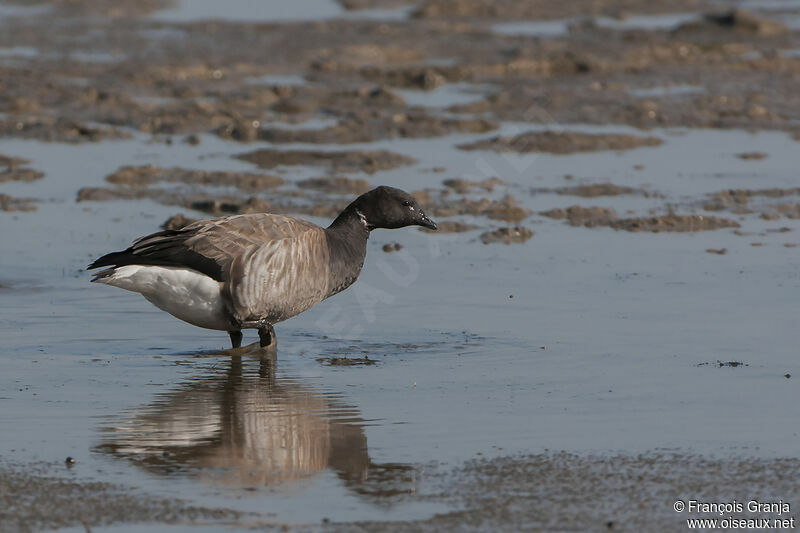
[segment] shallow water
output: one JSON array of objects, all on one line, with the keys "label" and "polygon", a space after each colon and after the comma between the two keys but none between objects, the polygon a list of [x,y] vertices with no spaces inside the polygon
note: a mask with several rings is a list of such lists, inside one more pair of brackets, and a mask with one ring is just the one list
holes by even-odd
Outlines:
[{"label": "shallow water", "polygon": [[632,96],[642,98],[663,97],[667,96],[674,97],[704,93],[706,88],[700,86],[680,84],[678,85],[673,85],[657,87],[634,89],[629,91]]},{"label": "shallow water", "polygon": [[410,9],[374,9],[349,12],[334,0],[305,0],[301,2],[288,2],[284,0],[229,0],[222,3],[215,0],[178,0],[177,7],[156,12],[153,17],[163,21],[180,23],[214,19],[235,22],[250,22],[254,21],[269,22],[308,21],[336,18],[360,18],[372,20],[390,20],[407,18]]},{"label": "shallow water", "polygon": [[300,86],[306,83],[305,77],[298,75],[290,75],[271,74],[262,76],[250,78],[247,80],[249,83],[281,86]]},{"label": "shallow water", "polygon": [[[597,26],[622,30],[661,30],[672,29],[684,23],[698,19],[698,13],[672,13],[659,15],[639,15],[629,16],[622,19],[616,19],[608,17],[600,17],[590,18]],[[493,25],[493,31],[503,34],[548,37],[557,37],[565,35],[569,32],[569,26],[588,19],[574,18],[557,20],[538,20],[497,24]]]},{"label": "shallow water", "polygon": [[435,108],[443,108],[454,105],[461,105],[471,103],[482,99],[488,89],[474,84],[464,83],[457,83],[455,84],[446,84],[432,90],[400,89],[394,91],[398,94],[402,96],[408,105]]},{"label": "shallow water", "polygon": [[4,3],[0,5],[0,19],[20,17],[31,17],[43,14],[50,10],[50,7],[45,5],[35,5],[31,6],[19,5],[9,5]]}]

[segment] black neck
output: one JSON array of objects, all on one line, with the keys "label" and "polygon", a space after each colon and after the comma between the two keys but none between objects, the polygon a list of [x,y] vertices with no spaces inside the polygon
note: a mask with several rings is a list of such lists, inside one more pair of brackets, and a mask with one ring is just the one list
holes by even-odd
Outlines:
[{"label": "black neck", "polygon": [[329,264],[330,281],[329,294],[336,294],[351,284],[358,278],[366,253],[366,245],[370,233],[356,209],[351,205],[343,211],[325,231],[327,241],[330,253]]}]

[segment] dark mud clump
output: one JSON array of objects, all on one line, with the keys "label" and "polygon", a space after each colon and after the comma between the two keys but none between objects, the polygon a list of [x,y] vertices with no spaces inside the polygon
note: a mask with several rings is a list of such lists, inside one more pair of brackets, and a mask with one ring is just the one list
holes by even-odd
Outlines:
[{"label": "dark mud clump", "polygon": [[482,189],[488,192],[492,192],[497,186],[506,184],[499,178],[493,177],[478,181],[473,181],[462,178],[455,178],[444,180],[443,185],[448,188],[459,194],[467,194],[471,192],[475,189]]},{"label": "dark mud clump", "polygon": [[[425,58],[420,52],[407,49],[400,50],[397,46],[348,47],[347,52],[357,51],[355,57],[339,58],[316,62],[311,66],[317,73],[329,75],[354,75],[370,82],[384,86],[423,90],[432,90],[443,85],[449,81],[456,81],[464,78],[451,68],[414,64]],[[398,95],[390,104],[405,103]],[[358,52],[368,51],[369,58],[359,56]]]},{"label": "dark mud clump", "polygon": [[99,187],[85,187],[78,190],[76,202],[93,201],[104,202],[122,200],[139,200],[148,199],[166,205],[175,205],[217,215],[228,214],[237,214],[247,212],[254,212],[253,208],[272,207],[264,201],[255,197],[231,196],[224,196],[201,193],[185,193],[145,187],[117,187],[113,188]]},{"label": "dark mud clump", "polygon": [[613,208],[593,207],[586,208],[581,206],[576,205],[566,208],[557,208],[542,212],[540,214],[547,217],[555,219],[564,219],[573,226],[581,226],[589,228],[603,226],[608,226],[619,218],[616,212]]},{"label": "dark mud clump", "polygon": [[760,16],[752,12],[739,9],[735,9],[719,13],[706,13],[700,21],[684,23],[674,31],[678,34],[697,32],[699,33],[711,31],[730,31],[746,35],[773,36],[785,33],[789,30],[786,25]]},{"label": "dark mud clump", "polygon": [[137,200],[144,199],[150,199],[162,201],[160,203],[172,204],[173,195],[166,194],[162,191],[153,189],[135,188],[116,188],[94,187],[85,187],[78,190],[76,198],[76,202],[91,201]]},{"label": "dark mud clump", "polygon": [[736,228],[740,227],[738,223],[732,220],[718,217],[697,215],[665,215],[649,217],[626,218],[613,221],[609,224],[613,229],[634,232],[690,232],[714,230],[725,228]]},{"label": "dark mud clump", "polygon": [[425,0],[413,14],[414,18],[455,18],[513,20],[557,19],[575,17],[601,16],[618,17],[631,12],[647,14],[669,13],[695,10],[708,5],[704,0],[677,0],[664,4],[657,2],[643,2],[639,0],[573,0],[566,2],[555,0],[541,0],[537,1],[523,0]]},{"label": "dark mud clump", "polygon": [[723,255],[727,254],[727,249],[725,248],[716,249],[712,248],[709,248],[705,250],[707,253],[719,255]]},{"label": "dark mud clump", "polygon": [[790,219],[800,219],[800,204],[780,204],[775,207],[775,213],[786,217]]},{"label": "dark mud clump", "polygon": [[697,367],[704,366],[713,366],[719,368],[728,367],[732,368],[743,367],[748,367],[750,364],[739,361],[724,361],[718,360],[714,363],[706,362],[696,364]]},{"label": "dark mud clump", "polygon": [[123,167],[106,177],[106,181],[115,185],[135,187],[142,187],[161,182],[180,183],[191,185],[216,186],[231,186],[244,191],[257,191],[275,188],[284,185],[285,181],[282,177],[264,174],[217,171],[207,171],[177,168],[166,169],[151,165],[131,166]]},{"label": "dark mud clump", "polygon": [[372,186],[368,181],[361,179],[352,179],[344,177],[321,177],[319,178],[311,178],[299,181],[297,184],[301,189],[311,189],[331,194],[344,194],[359,195],[370,190]]},{"label": "dark mud clump", "polygon": [[285,213],[285,209],[260,197],[251,196],[246,198],[238,197],[217,197],[207,195],[203,197],[191,197],[175,203],[182,205],[191,209],[217,216],[224,215],[258,213]]},{"label": "dark mud clump", "polygon": [[30,162],[24,159],[0,154],[0,167],[6,167],[5,170],[0,171],[0,183],[11,181],[21,181],[25,182],[37,180],[43,178],[45,173],[26,167]]},{"label": "dark mud clump", "polygon": [[[770,202],[792,196],[800,196],[800,188],[772,188],[770,189],[729,189],[709,194],[709,199],[703,204],[703,208],[708,211],[728,211],[738,214],[747,214],[752,213],[757,209],[762,212],[762,218],[771,219],[778,219],[782,214],[790,217],[794,210],[790,204],[775,204]],[[767,203],[763,205],[751,205],[753,199],[759,199]]]},{"label": "dark mud clump", "polygon": [[53,119],[49,117],[11,117],[4,120],[0,119],[0,137],[12,136],[51,142],[79,143],[90,142],[97,142],[114,139],[127,139],[132,136],[129,132],[116,128],[102,128],[89,125],[85,123],[63,119]]},{"label": "dark mud clump", "polygon": [[116,18],[136,17],[150,14],[155,11],[175,6],[175,0],[139,0],[135,2],[118,2],[105,0],[12,0],[7,3],[25,5],[53,5],[58,15],[71,16],[85,16],[89,15]]},{"label": "dark mud clump", "polygon": [[425,228],[420,228],[420,231],[427,233],[436,234],[459,233],[468,232],[479,228],[478,226],[457,221],[443,221],[437,222],[438,230],[432,230]]},{"label": "dark mud clump", "polygon": [[449,217],[462,215],[485,216],[491,219],[513,222],[522,221],[530,215],[531,211],[519,205],[516,199],[512,195],[507,195],[499,200],[492,200],[485,198],[478,200],[461,199],[456,201],[450,200],[440,197],[421,200],[437,217]]},{"label": "dark mud clump", "polygon": [[492,231],[488,231],[480,235],[480,239],[484,244],[497,243],[507,244],[523,243],[529,240],[535,233],[531,230],[522,226],[517,226],[513,227],[505,227]]},{"label": "dark mud clump", "polygon": [[0,210],[8,212],[21,211],[27,212],[36,210],[35,200],[28,198],[18,198],[5,194],[0,193]]},{"label": "dark mud clump", "polygon": [[741,159],[744,160],[758,160],[765,159],[768,155],[763,152],[744,152],[736,155]]},{"label": "dark mud clump", "polygon": [[403,248],[402,244],[398,243],[394,242],[396,243],[388,243],[383,245],[382,248],[383,252],[389,253],[401,250]]},{"label": "dark mud clump", "polygon": [[257,213],[289,214],[293,215],[302,214],[321,217],[335,217],[348,203],[341,200],[333,201],[327,196],[304,196],[296,190],[288,191],[276,191],[268,197],[241,195],[221,195],[210,193],[192,191],[188,192],[163,190],[155,188],[135,187],[118,187],[114,188],[94,187],[86,187],[79,190],[77,196],[77,202],[91,201],[141,200],[148,199],[164,205],[178,206],[216,216]]},{"label": "dark mud clump", "polygon": [[198,219],[191,218],[187,217],[181,213],[179,213],[169,218],[161,225],[162,229],[169,230],[177,230],[181,229],[186,226],[197,221]]},{"label": "dark mud clump", "polygon": [[713,230],[724,228],[738,228],[739,224],[732,220],[718,217],[695,215],[677,215],[672,213],[661,216],[620,218],[612,208],[594,207],[585,208],[577,205],[565,209],[557,208],[539,214],[556,219],[566,219],[572,226],[595,227],[610,227],[616,230],[623,230],[633,232],[689,232]]},{"label": "dark mud clump", "polygon": [[520,153],[541,152],[556,154],[567,154],[581,152],[611,150],[615,151],[632,149],[644,146],[659,146],[662,142],[659,138],[620,134],[592,134],[577,132],[565,132],[543,131],[541,132],[530,132],[510,137],[499,136],[484,140],[459,145],[458,148],[465,150],[491,150],[499,152],[516,152]]},{"label": "dark mud clump", "polygon": [[402,166],[413,164],[416,160],[407,156],[383,150],[369,151],[362,150],[348,151],[279,150],[273,149],[262,149],[252,152],[238,155],[237,158],[250,162],[260,167],[269,169],[281,166],[293,166],[300,165],[326,167],[334,172],[365,172],[369,174]]},{"label": "dark mud clump", "polygon": [[645,196],[649,196],[649,193],[641,189],[637,189],[626,186],[620,186],[609,183],[602,183],[600,184],[592,184],[569,187],[563,187],[552,189],[536,189],[532,192],[554,192],[560,195],[579,196],[577,197],[591,198],[607,196],[614,196],[639,194]]},{"label": "dark mud clump", "polygon": [[326,366],[368,366],[377,364],[377,361],[366,356],[361,358],[341,357],[323,357],[317,358],[317,362],[318,362]]},{"label": "dark mud clump", "polygon": [[486,119],[462,119],[438,117],[416,112],[388,114],[379,114],[378,116],[366,115],[351,116],[334,126],[318,130],[269,128],[259,131],[259,139],[274,143],[300,143],[345,144],[362,143],[391,138],[422,138],[442,136],[453,133],[485,133],[497,129],[497,123]]}]

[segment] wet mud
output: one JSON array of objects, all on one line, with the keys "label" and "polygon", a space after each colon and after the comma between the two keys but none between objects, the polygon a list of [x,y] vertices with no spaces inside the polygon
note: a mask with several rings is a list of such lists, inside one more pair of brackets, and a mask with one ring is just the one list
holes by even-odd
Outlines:
[{"label": "wet mud", "polygon": [[411,157],[384,150],[370,151],[359,150],[349,151],[280,150],[272,149],[262,149],[257,151],[241,154],[237,158],[253,163],[261,168],[271,169],[281,166],[291,166],[302,165],[318,167],[322,167],[336,173],[362,171],[370,174],[412,164],[415,160]]},{"label": "wet mud", "polygon": [[592,207],[587,208],[577,205],[566,208],[555,208],[540,213],[541,215],[558,220],[565,220],[573,226],[581,226],[589,228],[601,226],[609,226],[619,218],[614,208]]},{"label": "wet mud", "polygon": [[597,227],[605,227],[632,232],[691,232],[715,230],[725,228],[739,228],[740,224],[731,219],[713,216],[693,215],[679,215],[671,213],[659,216],[639,217],[620,217],[613,208],[595,207],[584,207],[576,205],[566,208],[557,208],[539,213],[547,217],[559,220],[566,220],[570,225],[590,228]]},{"label": "wet mud", "polygon": [[[1,64],[0,135],[66,142],[89,142],[130,137],[129,129],[165,136],[215,132],[224,138],[241,141],[352,143],[382,139],[431,137],[460,132],[489,132],[501,119],[538,123],[626,124],[643,128],[676,126],[781,129],[796,132],[799,105],[792,79],[800,69],[797,58],[778,52],[800,48],[800,39],[794,31],[764,15],[738,10],[717,12],[678,26],[645,30],[624,26],[629,15],[689,12],[710,7],[705,1],[682,0],[681,5],[656,6],[644,1],[548,3],[449,0],[419,5],[411,18],[376,24],[357,19],[271,25],[265,33],[254,23],[185,24],[176,29],[154,19],[128,16],[131,10],[146,14],[166,5],[156,0],[140,8],[120,8],[101,1],[83,0],[72,2],[39,2],[56,7],[36,17],[16,18],[0,40],[0,46],[36,48],[38,56],[14,58]],[[461,116],[443,116],[407,104],[392,88],[431,89],[461,81],[490,84],[487,96],[473,103],[452,105],[447,109]],[[618,26],[581,22],[550,38],[492,31],[485,21],[563,19],[610,15]],[[303,86],[245,82],[274,72],[302,75],[310,82]],[[635,90],[682,84],[703,88],[696,93],[636,95]],[[71,47],[77,35],[83,37],[80,52],[112,55],[113,60],[86,60],[58,53]],[[334,126],[304,130],[287,129],[276,122],[300,123],[325,117],[337,120]],[[48,34],[33,31],[40,20],[58,20],[66,16],[72,24],[52,24]],[[94,21],[96,31],[89,33],[84,13],[105,16]],[[159,51],[145,58],[134,52],[147,46]],[[430,63],[441,56],[453,59],[447,64]],[[441,45],[436,57],[430,54],[435,45]],[[510,149],[508,140],[495,146]],[[47,75],[48,85],[37,83]]]},{"label": "wet mud", "polygon": [[[686,530],[685,518],[671,509],[676,496],[688,492],[698,495],[698,501],[715,501],[721,489],[738,501],[749,502],[752,491],[784,495],[783,502],[796,497],[797,490],[792,481],[800,466],[796,459],[714,459],[682,454],[654,453],[637,456],[581,456],[564,452],[473,460],[445,475],[444,487],[437,484],[437,473],[430,482],[443,492],[426,497],[456,501],[463,510],[440,514],[425,521],[404,521],[390,524],[374,522],[350,524],[334,524],[330,530],[343,532],[358,531],[520,531],[524,530],[627,531],[655,530],[669,532]],[[739,513],[736,518],[754,518],[748,513]],[[530,487],[531,479],[539,480],[534,491]],[[575,498],[576,491],[588,497]],[[701,517],[719,517],[709,514]]]},{"label": "wet mud", "polygon": [[244,519],[243,514],[232,510],[209,508],[190,504],[180,500],[149,496],[131,488],[102,482],[67,479],[55,474],[56,466],[49,464],[7,465],[0,466],[0,532],[30,532],[69,527],[84,527],[88,532],[93,527],[109,526],[113,524],[142,523],[181,524],[199,522],[220,522]]},{"label": "wet mud", "polygon": [[117,128],[98,128],[84,123],[60,119],[54,119],[47,117],[36,117],[23,115],[4,120],[0,118],[0,136],[7,137],[17,137],[27,139],[34,139],[49,142],[61,142],[72,143],[97,142],[113,139],[127,139],[131,137],[130,133]]},{"label": "wet mud", "polygon": [[782,218],[795,219],[800,217],[800,209],[797,203],[786,202],[786,200],[800,197],[800,188],[788,188],[784,189],[773,188],[769,189],[730,189],[708,194],[708,198],[703,204],[703,208],[708,211],[725,211],[739,215],[748,215],[757,214],[762,220],[777,220]]},{"label": "wet mud", "polygon": [[382,246],[382,251],[386,253],[390,253],[392,252],[399,251],[403,248],[402,244],[395,242],[393,243],[388,243]]},{"label": "wet mud", "polygon": [[646,197],[650,197],[654,194],[648,191],[627,186],[621,186],[608,183],[600,183],[596,184],[581,185],[569,187],[562,187],[551,189],[542,188],[540,189],[532,189],[533,194],[553,192],[560,195],[575,196],[586,198],[592,198],[608,196],[633,195],[641,195]]},{"label": "wet mud", "polygon": [[[721,489],[738,501],[750,501],[752,492],[780,495],[781,501],[793,502],[798,496],[794,481],[800,469],[797,459],[765,459],[745,458],[715,459],[677,453],[651,453],[634,456],[621,455],[601,456],[555,452],[535,455],[504,456],[490,459],[476,458],[452,469],[433,464],[414,474],[421,490],[396,492],[394,503],[412,501],[448,502],[459,509],[440,513],[428,519],[383,521],[325,521],[323,531],[342,532],[384,531],[417,532],[483,530],[510,532],[533,528],[545,530],[559,529],[603,531],[685,530],[685,520],[671,509],[676,496],[689,491],[700,501],[713,501]],[[285,531],[288,526],[259,515],[244,516],[234,511],[186,505],[178,500],[156,500],[124,488],[102,483],[73,481],[6,467],[2,483],[11,490],[3,491],[6,495],[27,495],[26,505],[19,505],[19,497],[3,506],[4,519],[0,531],[30,531],[48,528],[76,526],[88,528],[119,523],[156,522],[166,524],[227,524],[237,519],[265,531]],[[303,532],[319,531],[320,525],[292,524],[290,529]],[[530,479],[540,480],[537,490],[530,491]],[[386,476],[395,476],[396,469],[387,464]],[[721,363],[712,366],[742,366],[739,362]],[[733,514],[738,518],[754,518],[749,514]],[[575,491],[589,496],[576,499]],[[406,467],[403,476],[412,475]],[[710,513],[700,518],[715,518]]]},{"label": "wet mud", "polygon": [[769,156],[763,152],[743,152],[736,155],[743,160],[759,160],[764,159]]},{"label": "wet mud", "polygon": [[785,24],[767,19],[742,9],[734,9],[729,11],[708,13],[704,14],[701,19],[695,22],[689,22],[682,24],[675,30],[678,35],[693,32],[703,33],[709,31],[736,32],[745,35],[749,34],[767,36],[779,35],[790,31]]},{"label": "wet mud", "polygon": [[741,226],[734,220],[719,217],[696,215],[666,215],[664,216],[644,217],[624,218],[610,222],[609,226],[614,229],[635,232],[643,231],[648,232],[691,232],[715,230],[725,228],[737,228]]},{"label": "wet mud", "polygon": [[372,188],[372,184],[365,180],[361,179],[354,179],[338,176],[331,177],[311,178],[299,181],[297,184],[301,189],[311,189],[333,194],[345,194],[357,196],[366,192]]},{"label": "wet mud", "polygon": [[709,248],[705,250],[707,253],[719,255],[723,255],[727,254],[727,249],[725,248]]},{"label": "wet mud", "polygon": [[465,215],[486,217],[490,219],[512,222],[522,221],[533,212],[519,204],[521,203],[510,193],[497,200],[486,198],[475,200],[467,198],[451,198],[446,190],[433,194],[429,191],[417,195],[423,205],[437,218],[444,218]]},{"label": "wet mud", "polygon": [[492,192],[496,187],[506,185],[499,177],[493,177],[478,181],[473,181],[463,178],[455,178],[444,180],[443,184],[446,188],[450,189],[459,194],[467,194],[472,192],[477,189],[482,189],[488,192]]},{"label": "wet mud", "polygon": [[523,243],[529,240],[534,234],[534,232],[528,228],[520,226],[515,226],[513,227],[505,227],[492,231],[485,232],[480,235],[480,241],[485,244],[498,243],[506,244]]},{"label": "wet mud", "polygon": [[543,132],[531,132],[511,137],[496,137],[481,141],[459,145],[460,150],[491,150],[499,152],[516,152],[520,153],[539,152],[558,154],[567,154],[579,152],[610,150],[627,150],[645,146],[658,146],[663,142],[659,139],[654,137],[645,137],[630,135],[608,134],[590,134],[578,132],[560,132],[547,131]]},{"label": "wet mud", "polygon": [[446,18],[458,17],[508,20],[531,19],[556,19],[572,17],[605,16],[623,18],[630,12],[645,14],[669,13],[695,10],[709,7],[709,3],[702,0],[678,0],[667,5],[637,0],[614,1],[610,0],[579,0],[568,3],[549,0],[539,2],[528,0],[523,1],[505,0],[490,2],[483,0],[425,0],[412,16],[419,18]]},{"label": "wet mud", "polygon": [[0,167],[5,167],[5,169],[0,171],[0,183],[11,181],[20,181],[27,182],[40,179],[45,176],[43,172],[28,167],[29,161],[24,159],[0,154]]},{"label": "wet mud", "polygon": [[181,213],[179,213],[168,218],[161,226],[162,229],[169,230],[177,230],[181,229],[186,226],[197,221],[199,219],[190,218]]},{"label": "wet mud", "polygon": [[20,198],[0,193],[0,210],[8,212],[18,211],[27,212],[37,210],[36,200],[29,198]]},{"label": "wet mud", "polygon": [[328,357],[318,358],[317,361],[318,362],[325,366],[365,366],[377,364],[377,361],[366,356],[364,357]]},{"label": "wet mud", "polygon": [[433,235],[439,234],[460,233],[471,231],[479,228],[478,226],[457,221],[442,221],[437,223],[437,231],[431,230],[425,228],[421,228],[420,231]]},{"label": "wet mud", "polygon": [[105,181],[114,185],[133,187],[143,187],[162,182],[171,183],[180,183],[190,185],[215,186],[229,186],[246,192],[259,191],[275,188],[284,184],[285,180],[279,176],[241,172],[216,172],[176,168],[165,169],[150,165],[135,167],[124,167],[106,177]]},{"label": "wet mud", "polygon": [[457,133],[484,133],[497,129],[497,122],[481,119],[456,119],[413,113],[396,113],[389,116],[350,116],[340,124],[320,130],[287,130],[278,128],[264,129],[259,132],[258,139],[277,144],[290,143],[347,144],[370,142],[383,139],[398,138],[415,138],[434,137]]}]

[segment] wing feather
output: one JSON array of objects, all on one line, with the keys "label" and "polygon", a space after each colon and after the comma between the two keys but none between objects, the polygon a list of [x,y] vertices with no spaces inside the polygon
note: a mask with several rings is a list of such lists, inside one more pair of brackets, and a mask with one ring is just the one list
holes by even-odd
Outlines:
[{"label": "wing feather", "polygon": [[105,255],[89,265],[89,269],[107,266],[115,267],[133,264],[176,266],[191,268],[201,272],[218,281],[227,281],[231,279],[231,265],[238,258],[245,256],[251,249],[279,240],[300,238],[308,232],[321,233],[322,228],[304,220],[281,215],[258,213],[260,214],[237,215],[195,222],[179,230],[165,230],[139,238],[126,250]]}]

